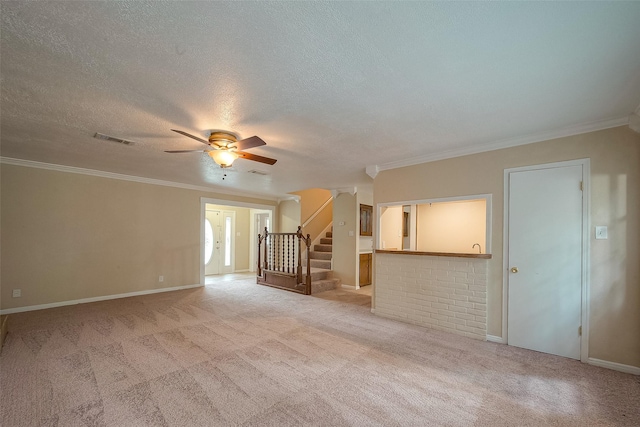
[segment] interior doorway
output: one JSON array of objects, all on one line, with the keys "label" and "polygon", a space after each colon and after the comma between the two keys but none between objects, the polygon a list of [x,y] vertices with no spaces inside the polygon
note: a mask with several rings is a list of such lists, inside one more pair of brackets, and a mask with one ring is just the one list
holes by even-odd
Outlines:
[{"label": "interior doorway", "polygon": [[507,295],[507,343],[511,345],[575,359],[586,359],[586,307],[586,274],[588,230],[587,221],[587,195],[588,160],[582,161],[566,162],[505,170],[505,270]]},{"label": "interior doorway", "polygon": [[264,214],[263,223],[267,224],[270,230],[274,226],[275,206],[236,202],[202,197],[201,202],[200,235],[200,252],[201,256],[200,275],[200,283],[205,285],[205,276],[213,276],[227,275],[233,273],[244,273],[255,272],[255,268],[257,249],[257,215]]},{"label": "interior doorway", "polygon": [[[265,236],[265,229],[270,233],[274,233],[271,224],[272,220],[271,216],[271,212],[262,210],[255,209],[253,212],[253,223],[256,227],[254,234],[257,238],[258,235]],[[258,259],[261,259],[258,255],[258,246],[257,244],[252,248],[251,255],[251,271],[256,272],[258,269]]]},{"label": "interior doorway", "polygon": [[270,219],[270,215],[267,211],[266,213],[256,213],[256,220],[257,224],[258,234],[264,234],[264,232],[265,228],[269,233],[274,232],[271,228]]}]

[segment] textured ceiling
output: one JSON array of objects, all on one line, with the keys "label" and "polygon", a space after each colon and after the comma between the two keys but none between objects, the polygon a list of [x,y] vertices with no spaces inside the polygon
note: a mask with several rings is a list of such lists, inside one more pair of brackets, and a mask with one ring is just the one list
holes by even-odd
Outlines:
[{"label": "textured ceiling", "polygon": [[[640,104],[640,3],[539,3],[259,2],[2,2],[1,7],[1,156],[22,159],[279,197],[285,193],[312,187],[331,189],[372,184],[364,168],[447,153],[480,150],[495,143],[627,117]],[[279,159],[273,167],[239,159],[232,170],[221,171],[205,153],[165,154],[164,149],[202,149],[202,144],[169,131],[172,127],[204,137],[213,129],[231,130],[243,137],[258,135],[269,144],[249,152]],[[92,139],[95,131],[136,142],[129,146]],[[268,172],[268,177],[248,173],[251,168]]]}]

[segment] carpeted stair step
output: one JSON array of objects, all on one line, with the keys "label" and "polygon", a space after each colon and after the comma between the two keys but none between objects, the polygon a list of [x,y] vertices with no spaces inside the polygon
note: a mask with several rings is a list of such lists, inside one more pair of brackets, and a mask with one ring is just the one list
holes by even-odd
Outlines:
[{"label": "carpeted stair step", "polygon": [[[312,257],[310,266],[313,268],[331,269],[331,260],[319,259],[313,259]],[[302,267],[306,268],[306,264]]]},{"label": "carpeted stair step", "polygon": [[339,279],[328,279],[322,280],[315,281],[311,283],[311,294],[315,294],[326,291],[336,289],[339,283]]},{"label": "carpeted stair step", "polygon": [[[311,294],[323,292],[337,288],[340,283],[339,279],[333,278],[333,271],[331,270],[332,250],[332,232],[326,232],[326,237],[320,239],[320,244],[314,245],[314,250],[309,253],[310,258],[311,276],[312,281],[311,286]],[[306,263],[304,263],[304,271],[306,271]],[[302,279],[306,281],[306,274]]]},{"label": "carpeted stair step", "polygon": [[331,253],[332,251],[332,245],[322,244],[318,244],[314,245],[314,252],[326,252]]},{"label": "carpeted stair step", "polygon": [[311,251],[310,254],[310,258],[312,259],[331,260],[332,258],[332,252],[321,252]]},{"label": "carpeted stair step", "polygon": [[[323,280],[328,279],[332,279],[333,277],[332,278],[333,271],[328,269],[311,267],[311,276],[312,282],[315,281]],[[303,271],[303,282],[306,281],[306,273],[305,275]]]}]

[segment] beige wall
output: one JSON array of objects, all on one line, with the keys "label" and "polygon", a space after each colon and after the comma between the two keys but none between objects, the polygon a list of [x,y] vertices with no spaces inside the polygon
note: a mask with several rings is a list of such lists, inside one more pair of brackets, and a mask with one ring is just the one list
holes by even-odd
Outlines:
[{"label": "beige wall", "polygon": [[281,201],[278,206],[279,224],[278,232],[285,233],[295,232],[300,225],[302,224],[300,214],[301,216],[301,207],[300,203],[292,200]]},{"label": "beige wall", "polygon": [[236,271],[240,271],[249,270],[250,250],[250,238],[253,237],[249,235],[250,225],[250,210],[247,208],[236,208],[236,233],[235,240],[236,244],[235,249],[235,267]]},{"label": "beige wall", "polygon": [[320,211],[318,213],[307,225],[302,228],[303,235],[310,235],[311,239],[314,240],[319,237],[323,237],[325,236],[320,234],[330,225],[333,219],[333,201],[332,201]]},{"label": "beige wall", "polygon": [[327,190],[315,188],[316,189],[309,189],[291,193],[300,196],[300,207],[301,211],[300,215],[301,223],[305,223],[331,196],[331,192]]},{"label": "beige wall", "polygon": [[[233,196],[48,170],[2,164],[1,169],[1,238],[0,308],[5,309],[179,286],[198,284],[200,267],[200,198],[205,197],[274,206],[274,201]],[[11,291],[17,288],[22,289],[22,298],[11,298]],[[165,276],[162,284],[157,280],[160,275]]]},{"label": "beige wall", "polygon": [[478,249],[472,246],[479,242],[485,254],[486,242],[486,200],[481,200],[444,202],[425,204],[418,204],[417,209],[417,246],[415,250],[429,252],[470,253],[478,253]]},{"label": "beige wall", "polygon": [[[333,202],[333,255],[334,277],[340,278],[343,284],[353,286],[359,285],[359,252],[372,252],[372,237],[359,235],[360,227],[360,213],[359,208],[360,204],[373,205],[373,193],[359,192],[354,195],[341,192]],[[339,225],[342,220],[346,224],[342,226]],[[353,236],[349,236],[349,232],[353,232]]]},{"label": "beige wall", "polygon": [[[356,240],[359,234],[359,210],[356,196],[346,193],[342,193],[337,195],[333,202],[333,264],[334,276],[341,279],[342,283],[348,285],[353,286],[357,285],[357,269],[358,265]],[[345,225],[338,225],[343,221]],[[349,235],[350,230],[354,235]]]},{"label": "beige wall", "polygon": [[250,254],[250,209],[248,208],[239,207],[224,205],[207,204],[207,210],[215,210],[231,212],[235,212],[235,233],[233,242],[235,262],[235,270],[238,271],[249,270]]},{"label": "beige wall", "polygon": [[[331,192],[324,189],[315,188],[291,193],[300,196],[300,226],[308,221],[322,206],[326,202],[331,198]],[[333,218],[333,207],[331,202],[314,218],[302,229],[304,235],[309,234],[312,240],[318,238],[322,232],[331,222]]]},{"label": "beige wall", "polygon": [[[616,128],[526,145],[380,172],[374,181],[374,198],[376,203],[480,194],[493,194],[492,219],[492,258],[489,265],[488,302],[488,334],[502,337],[503,227],[504,169],[539,164],[585,158],[591,158],[590,258],[589,357],[635,366],[640,366],[640,204],[640,136],[625,126]],[[595,240],[593,230],[594,225],[607,225],[609,229],[609,240]]]}]

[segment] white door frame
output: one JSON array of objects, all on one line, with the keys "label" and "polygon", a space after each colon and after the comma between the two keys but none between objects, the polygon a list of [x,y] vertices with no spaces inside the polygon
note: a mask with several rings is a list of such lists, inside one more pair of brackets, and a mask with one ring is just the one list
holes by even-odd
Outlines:
[{"label": "white door frame", "polygon": [[503,228],[503,287],[502,332],[502,341],[508,345],[508,319],[509,251],[509,173],[573,166],[582,166],[583,178],[582,219],[582,249],[581,318],[582,328],[580,357],[582,362],[588,362],[590,283],[590,232],[590,159],[583,159],[504,169],[504,205]]},{"label": "white door frame", "polygon": [[[270,211],[272,227],[275,227],[276,218],[275,215],[276,206],[227,200],[204,197],[200,197],[200,224],[199,228],[200,236],[200,258],[199,262],[200,268],[200,285],[205,286],[204,245],[204,221],[206,213],[206,205],[209,204],[248,208],[266,210]],[[255,253],[257,245],[257,235],[256,238],[250,238],[250,254]]]}]

